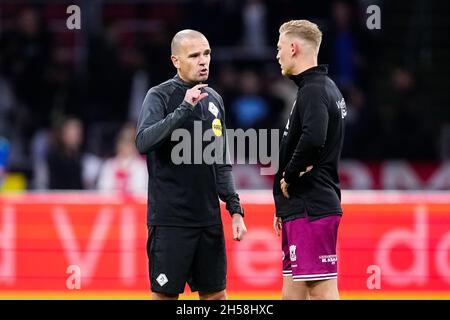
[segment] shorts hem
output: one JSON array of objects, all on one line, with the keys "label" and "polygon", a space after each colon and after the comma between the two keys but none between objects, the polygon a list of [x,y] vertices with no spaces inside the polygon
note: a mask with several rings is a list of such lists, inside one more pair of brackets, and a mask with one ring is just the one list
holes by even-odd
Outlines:
[{"label": "shorts hem", "polygon": [[313,274],[297,275],[293,275],[293,281],[312,281],[333,279],[337,279],[338,275],[336,272],[335,273],[331,273]]},{"label": "shorts hem", "polygon": [[178,295],[184,293],[184,289],[180,291],[174,292],[176,291],[168,291],[157,289],[156,290],[152,288],[151,287],[151,292],[156,293],[164,294],[169,295]]},{"label": "shorts hem", "polygon": [[322,280],[337,279],[337,276],[330,276],[332,277],[327,277],[311,278],[297,278],[293,277],[293,281],[297,282],[304,281],[317,281]]}]

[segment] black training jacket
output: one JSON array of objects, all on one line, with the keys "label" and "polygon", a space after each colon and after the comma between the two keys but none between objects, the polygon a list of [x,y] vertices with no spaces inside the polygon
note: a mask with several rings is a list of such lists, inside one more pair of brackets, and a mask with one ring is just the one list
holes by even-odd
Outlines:
[{"label": "black training jacket", "polygon": [[[346,109],[345,102],[341,93],[335,84],[327,75],[327,65],[320,65],[309,69],[291,78],[298,86],[297,96],[281,140],[279,158],[279,168],[274,181],[273,192],[276,208],[276,215],[286,221],[294,218],[308,216],[311,220],[330,215],[342,214],[340,201],[341,196],[338,172],[338,162],[340,158],[344,135],[344,119],[346,115]],[[280,181],[283,177],[283,172],[285,180],[289,185],[288,189],[289,199],[284,197],[280,188]],[[312,165],[313,169],[299,178],[300,173],[305,171],[307,167]]]},{"label": "black training jacket", "polygon": [[[185,91],[194,86],[182,81],[178,75],[173,78],[161,84],[150,89],[145,98],[137,126],[136,145],[140,153],[147,155],[147,164],[149,176],[147,222],[150,225],[197,227],[221,224],[219,198],[226,203],[227,210],[231,213],[242,213],[238,195],[235,190],[231,165],[224,157],[227,157],[226,142],[225,112],[221,96],[210,87],[201,89],[210,94],[194,107],[184,101]],[[212,141],[222,143],[223,148],[218,156],[223,160],[216,163],[205,163],[201,154]],[[201,138],[207,129],[211,129],[214,119],[216,126],[220,122],[217,132],[208,142]],[[173,142],[171,136],[175,129],[185,129],[183,133],[189,133],[191,139],[179,138]],[[191,163],[173,163],[172,152],[190,158]],[[180,152],[181,143],[188,147],[189,151],[185,154],[185,150]],[[195,165],[200,157],[201,163]]]}]

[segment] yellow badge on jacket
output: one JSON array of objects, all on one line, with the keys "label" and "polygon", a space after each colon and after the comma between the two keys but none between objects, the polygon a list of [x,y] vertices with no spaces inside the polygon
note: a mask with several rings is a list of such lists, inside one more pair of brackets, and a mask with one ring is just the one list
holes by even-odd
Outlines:
[{"label": "yellow badge on jacket", "polygon": [[215,118],[212,123],[212,129],[215,135],[215,136],[220,137],[222,134],[222,125],[220,119],[216,118]]}]

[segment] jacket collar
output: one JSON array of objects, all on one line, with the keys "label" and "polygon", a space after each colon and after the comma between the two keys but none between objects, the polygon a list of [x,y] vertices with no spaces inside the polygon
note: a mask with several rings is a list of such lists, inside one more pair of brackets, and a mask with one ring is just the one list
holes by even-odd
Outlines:
[{"label": "jacket collar", "polygon": [[297,75],[292,75],[288,77],[291,79],[300,87],[304,84],[305,80],[308,76],[315,75],[327,75],[328,73],[328,65],[323,64],[321,65],[315,66],[304,71]]},{"label": "jacket collar", "polygon": [[177,73],[173,78],[175,82],[183,86],[184,88],[189,89],[195,86],[197,84],[195,83],[190,83],[186,82],[180,78],[180,77]]}]

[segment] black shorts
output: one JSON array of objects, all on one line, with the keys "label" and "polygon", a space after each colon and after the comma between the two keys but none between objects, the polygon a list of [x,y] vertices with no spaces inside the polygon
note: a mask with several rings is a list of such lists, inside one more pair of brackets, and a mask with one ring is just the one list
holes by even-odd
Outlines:
[{"label": "black shorts", "polygon": [[148,231],[147,252],[149,260],[149,274],[152,291],[165,294],[176,294],[183,293],[187,282],[190,287],[191,291],[210,292],[217,292],[225,289],[227,266],[224,235],[222,225],[211,226],[198,228],[182,227],[156,226],[149,226]]}]

